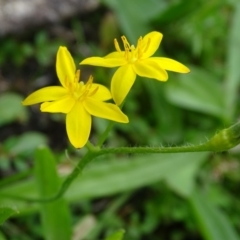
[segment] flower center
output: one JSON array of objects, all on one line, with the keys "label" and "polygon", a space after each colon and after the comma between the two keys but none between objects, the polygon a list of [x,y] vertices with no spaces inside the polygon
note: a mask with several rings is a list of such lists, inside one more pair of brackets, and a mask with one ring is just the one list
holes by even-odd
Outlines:
[{"label": "flower center", "polygon": [[[134,45],[130,45],[125,36],[122,36],[121,38],[122,40],[125,52],[124,56],[129,63],[133,63],[137,61],[137,60],[142,58],[144,53],[148,50],[150,43],[150,37],[147,42],[148,43],[144,43],[142,37],[139,38],[138,41],[136,49]],[[119,46],[117,39],[114,39],[114,43],[115,47],[118,52],[121,52],[121,48]]]},{"label": "flower center", "polygon": [[93,88],[92,86],[93,78],[94,77],[90,76],[86,84],[82,81],[79,82],[80,78],[80,70],[77,70],[73,82],[67,81],[67,88],[69,89],[70,93],[75,100],[78,101],[83,101],[88,97],[92,96],[93,95],[97,92],[98,88],[99,87]]}]

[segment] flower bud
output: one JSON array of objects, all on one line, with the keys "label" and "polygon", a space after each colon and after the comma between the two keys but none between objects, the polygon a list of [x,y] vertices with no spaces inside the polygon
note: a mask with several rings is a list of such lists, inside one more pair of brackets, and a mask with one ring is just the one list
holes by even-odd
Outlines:
[{"label": "flower bud", "polygon": [[206,144],[206,145],[214,151],[223,151],[228,150],[236,146],[240,143],[240,122],[238,122],[230,127],[222,130],[220,131],[211,138]]}]

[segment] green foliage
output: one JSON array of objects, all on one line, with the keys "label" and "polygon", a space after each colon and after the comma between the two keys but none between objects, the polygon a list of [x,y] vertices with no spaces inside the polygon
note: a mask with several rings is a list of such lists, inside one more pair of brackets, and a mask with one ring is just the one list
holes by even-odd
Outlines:
[{"label": "green foliage", "polygon": [[36,61],[41,65],[46,66],[52,63],[52,58],[54,57],[55,53],[58,48],[58,46],[62,44],[63,40],[54,39],[50,39],[46,31],[43,30],[36,33],[32,42],[24,41],[25,40],[19,41],[12,37],[8,37],[5,39],[0,39],[1,46],[0,59],[0,66],[6,66],[7,62],[12,64],[16,67],[22,67],[28,60],[32,61],[31,58],[36,58]]},{"label": "green foliage", "polygon": [[[116,154],[99,157],[86,167],[83,172],[72,183],[63,198],[43,204],[24,201],[6,195],[33,198],[46,198],[54,195],[68,175],[82,159],[87,149],[75,150],[67,145],[65,129],[62,116],[53,118],[45,113],[40,113],[39,106],[28,109],[21,105],[22,101],[31,91],[57,82],[55,72],[55,55],[59,45],[65,45],[70,49],[77,63],[89,56],[103,55],[113,50],[113,38],[123,34],[128,38],[131,44],[136,44],[138,37],[153,30],[162,32],[164,36],[157,56],[174,58],[190,67],[191,73],[182,75],[169,72],[169,80],[165,83],[138,77],[123,107],[123,112],[129,116],[130,121],[128,125],[115,124],[113,130],[109,135],[104,147],[127,146],[169,146],[198,144],[210,137],[220,129],[226,128],[235,123],[240,113],[239,96],[240,70],[239,66],[240,18],[240,5],[238,0],[157,1],[133,0],[102,0],[100,7],[93,13],[63,21],[59,31],[42,27],[20,36],[7,36],[0,39],[1,48],[0,55],[0,187],[0,218],[1,226],[0,239],[16,239],[20,240],[41,239],[77,239],[77,235],[87,240],[160,239],[178,240],[195,239],[212,240],[239,239],[240,234],[239,169],[239,146],[227,153],[184,153],[178,154],[128,155]],[[95,81],[109,86],[113,71],[101,68],[89,68],[82,66],[81,70],[85,80],[91,73]],[[93,128],[90,141],[95,144],[107,125],[107,121],[93,119]]]},{"label": "green foliage", "polygon": [[[47,143],[47,140],[45,136],[44,135],[37,132],[28,132],[23,134],[17,138],[12,141],[14,142],[10,144],[12,145],[9,149],[9,153],[15,155],[29,155],[33,153],[36,148],[40,145],[43,145]],[[11,138],[10,140],[7,140],[10,142]]]},{"label": "green foliage", "polygon": [[166,83],[166,94],[169,101],[174,104],[180,107],[197,111],[218,117],[221,119],[224,119],[224,100],[222,97],[223,92],[219,81],[217,81],[216,76],[210,74],[210,73],[206,72],[202,69],[198,69],[191,66],[191,74],[185,75],[186,76],[181,76],[177,80]]},{"label": "green foliage", "polygon": [[16,209],[8,207],[1,207],[0,210],[0,225],[6,221],[6,219],[7,219],[12,215],[17,213]]},{"label": "green foliage", "polygon": [[[41,204],[40,209],[41,214],[42,218],[42,222],[44,229],[44,233],[45,239],[50,240],[66,240],[71,239],[71,232],[70,217],[67,205],[67,203],[62,197],[52,202]],[[49,149],[45,147],[41,147],[36,150],[35,159],[35,173],[37,190],[39,194],[39,197],[43,198],[50,197],[55,194],[58,190],[60,186],[60,182],[58,178],[56,167],[56,162],[53,155]]]},{"label": "green foliage", "polygon": [[235,240],[239,239],[238,235],[237,234],[232,227],[230,223],[228,218],[217,208],[213,205],[209,201],[207,198],[197,192],[195,192],[189,199],[189,200],[193,207],[194,211],[193,211],[198,221],[200,229],[201,229],[202,233],[206,240],[223,240],[228,239]]},{"label": "green foliage", "polygon": [[119,231],[113,234],[106,238],[106,240],[122,240],[123,238],[123,236],[125,232],[124,230],[119,230]]},{"label": "green foliage", "polygon": [[27,111],[26,110],[22,105],[21,103],[23,99],[23,97],[18,94],[7,92],[9,93],[1,94],[0,97],[0,126],[10,123],[16,120],[21,121],[27,120],[26,119],[27,115]]}]

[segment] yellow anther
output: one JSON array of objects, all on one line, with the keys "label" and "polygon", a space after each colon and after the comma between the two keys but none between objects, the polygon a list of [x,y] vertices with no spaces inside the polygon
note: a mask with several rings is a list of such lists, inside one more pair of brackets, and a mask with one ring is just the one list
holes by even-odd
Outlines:
[{"label": "yellow anther", "polygon": [[75,74],[74,81],[74,83],[78,83],[78,82],[80,78],[80,70],[78,69]]},{"label": "yellow anther", "polygon": [[121,52],[121,49],[118,43],[117,39],[114,39],[114,41],[115,49],[119,52]]},{"label": "yellow anther", "polygon": [[98,91],[99,87],[97,87],[92,91],[93,92],[88,95],[91,96],[92,96]]},{"label": "yellow anther", "polygon": [[93,78],[91,74],[86,84],[86,89],[90,89],[92,85],[93,81]]},{"label": "yellow anther", "polygon": [[138,40],[137,44],[137,48],[142,48],[142,38],[141,36]]},{"label": "yellow anther", "polygon": [[130,50],[131,49],[130,45],[127,40],[125,36],[122,36],[121,39],[122,39],[125,50],[126,52],[126,50]]}]

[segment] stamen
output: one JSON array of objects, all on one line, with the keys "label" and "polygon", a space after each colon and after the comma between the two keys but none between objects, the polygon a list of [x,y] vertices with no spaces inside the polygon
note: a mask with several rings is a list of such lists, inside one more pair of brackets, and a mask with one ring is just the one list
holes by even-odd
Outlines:
[{"label": "stamen", "polygon": [[89,91],[90,90],[85,90],[83,94],[82,94],[80,99],[82,100],[80,101],[84,101],[88,95]]},{"label": "stamen", "polygon": [[125,57],[128,61],[130,57],[130,55],[129,51],[130,53],[129,49],[125,49]]},{"label": "stamen", "polygon": [[90,75],[88,80],[86,84],[86,89],[90,89],[92,85],[93,81],[93,79],[92,75]]},{"label": "stamen", "polygon": [[78,82],[80,78],[80,70],[78,69],[75,74],[74,81],[74,83],[78,83]]},{"label": "stamen", "polygon": [[98,91],[99,87],[97,87],[92,91],[93,92],[88,95],[91,96],[92,96]]},{"label": "stamen", "polygon": [[116,38],[114,40],[115,49],[119,52],[121,52],[121,49]]},{"label": "stamen", "polygon": [[141,36],[138,40],[137,47],[138,48],[142,48],[142,38]]},{"label": "stamen", "polygon": [[131,49],[130,45],[127,40],[125,36],[122,36],[121,39],[122,39],[125,50],[126,52],[127,48],[129,51]]}]

